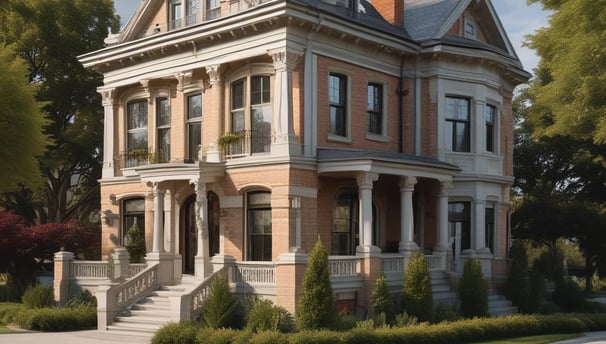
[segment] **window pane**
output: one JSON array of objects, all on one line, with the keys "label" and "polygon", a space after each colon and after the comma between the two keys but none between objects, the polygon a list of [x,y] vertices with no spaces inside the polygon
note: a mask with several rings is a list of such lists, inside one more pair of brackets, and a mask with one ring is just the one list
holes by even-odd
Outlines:
[{"label": "window pane", "polygon": [[330,74],[329,77],[328,89],[330,108],[329,112],[330,118],[330,134],[347,137],[347,129],[346,96],[346,77],[338,74]]},{"label": "window pane", "polygon": [[147,143],[147,139],[148,135],[146,129],[145,131],[137,130],[138,131],[129,132],[128,134],[127,141],[128,149],[129,151],[136,150],[147,150],[148,146]]},{"label": "window pane", "polygon": [[267,261],[271,260],[272,234],[272,230],[271,193],[267,192],[252,192],[247,194],[247,208],[248,256],[251,260]]},{"label": "window pane", "polygon": [[231,110],[240,109],[244,107],[244,80],[242,79],[233,83],[231,89]]},{"label": "window pane", "polygon": [[380,135],[383,135],[383,106],[382,85],[376,84],[369,84],[367,88],[367,129],[369,133]]},{"label": "window pane", "polygon": [[447,119],[452,119],[465,121],[469,121],[469,103],[468,99],[447,97],[446,100],[446,115]]},{"label": "window pane", "polygon": [[244,111],[234,111],[236,112],[232,112],[231,127],[231,131],[234,132],[239,132],[245,130],[245,126]]},{"label": "window pane", "polygon": [[170,161],[170,129],[158,129],[158,156],[159,162],[166,162]]},{"label": "window pane", "polygon": [[147,101],[140,101],[138,102],[132,102],[128,104],[127,109],[127,121],[128,129],[145,128],[147,127]]},{"label": "window pane", "polygon": [[189,161],[197,161],[198,159],[201,143],[201,123],[199,122],[188,123],[188,143]]},{"label": "window pane", "polygon": [[486,151],[493,152],[495,144],[494,142],[495,136],[495,126],[496,108],[490,105],[486,105],[486,127],[485,125],[486,132]]},{"label": "window pane", "polygon": [[455,132],[455,151],[464,152],[468,152],[470,147],[469,142],[469,126],[465,123],[456,123]]},{"label": "window pane", "polygon": [[202,115],[202,99],[201,95],[194,95],[188,97],[188,119],[196,118],[200,118]]},{"label": "window pane", "polygon": [[251,110],[251,137],[252,153],[263,152],[269,152],[271,143],[271,120],[272,114],[270,105],[266,105],[264,106],[254,106]]},{"label": "window pane", "polygon": [[159,98],[156,103],[157,109],[156,108],[157,114],[157,125],[160,126],[170,125],[170,111],[169,102],[167,98]]},{"label": "window pane", "polygon": [[270,91],[269,76],[253,76],[251,82],[252,82],[251,91],[251,104],[253,105],[265,103],[270,103]]},{"label": "window pane", "polygon": [[335,104],[344,104],[344,88],[345,84],[344,83],[345,77],[341,75],[331,74],[329,77],[329,102]]}]

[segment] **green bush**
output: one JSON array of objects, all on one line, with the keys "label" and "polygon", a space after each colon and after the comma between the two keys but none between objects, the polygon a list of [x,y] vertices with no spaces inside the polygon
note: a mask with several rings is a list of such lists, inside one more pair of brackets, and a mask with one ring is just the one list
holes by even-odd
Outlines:
[{"label": "green bush", "polygon": [[305,331],[296,333],[289,335],[288,340],[288,344],[327,344],[344,343],[343,339],[342,341],[343,334],[342,332],[338,332],[326,330],[317,330],[313,331]]},{"label": "green bush", "polygon": [[165,325],[154,334],[151,341],[152,344],[195,344],[197,336],[196,335],[199,329],[194,323],[188,322],[178,322],[180,323],[173,322]]},{"label": "green bush", "polygon": [[216,278],[212,281],[209,294],[204,302],[202,307],[201,322],[204,326],[215,329],[226,327],[238,327],[240,321],[239,317],[240,313],[240,307],[234,295],[231,293],[228,280],[225,276],[216,276]]},{"label": "green bush", "polygon": [[25,307],[20,303],[0,303],[0,325],[7,325],[15,322],[15,318],[17,317],[19,313],[25,310]]},{"label": "green bush", "polygon": [[271,300],[262,300],[258,299],[253,302],[252,307],[246,316],[246,329],[256,333],[267,331],[277,331],[285,333],[294,331],[295,327],[294,320],[288,311],[282,307],[275,305]]},{"label": "green bush", "polygon": [[459,284],[460,310],[461,315],[465,317],[482,317],[488,315],[488,284],[483,275],[479,261],[475,259],[470,259],[465,263],[462,277]]},{"label": "green bush", "polygon": [[359,319],[355,316],[351,314],[338,314],[336,318],[334,329],[340,331],[346,331],[350,330],[356,326]]},{"label": "green bush", "polygon": [[92,293],[88,290],[84,290],[76,296],[70,299],[66,302],[64,306],[69,308],[82,307],[92,307],[97,308],[97,301],[96,297],[92,295]]},{"label": "green bush", "polygon": [[78,308],[48,308],[30,309],[20,312],[14,319],[18,326],[25,329],[37,331],[65,331],[86,329],[95,328],[97,324],[97,312],[96,308],[90,307],[80,307]]},{"label": "green bush", "polygon": [[436,305],[434,312],[434,316],[433,323],[439,323],[445,321],[452,321],[459,320],[461,317],[457,310],[456,305],[451,303],[440,303]]},{"label": "green bush", "polygon": [[301,330],[330,328],[334,328],[336,317],[335,305],[330,278],[328,263],[328,255],[319,238],[309,254],[307,267],[303,279],[302,292],[296,310],[297,325]]},{"label": "green bush", "polygon": [[384,272],[380,270],[375,283],[375,287],[371,295],[371,303],[372,317],[377,321],[379,316],[383,317],[385,323],[390,324],[394,321],[394,311],[392,305],[392,301],[390,300],[389,289],[387,285],[386,278]]},{"label": "green bush", "polygon": [[201,344],[229,344],[234,343],[234,339],[240,335],[241,331],[236,330],[232,329],[218,329],[202,328],[197,331],[196,337],[196,343]]},{"label": "green bush", "polygon": [[432,319],[433,307],[433,297],[431,283],[431,278],[425,257],[421,252],[412,256],[405,275],[402,292],[403,308],[409,315],[417,317],[421,321],[428,321]]},{"label": "green bush", "polygon": [[129,263],[143,263],[146,254],[145,239],[140,230],[137,224],[135,223],[128,229],[126,234],[125,241],[125,247],[129,254]]},{"label": "green bush", "polygon": [[565,312],[569,312],[578,311],[582,309],[584,303],[584,299],[583,294],[579,287],[575,282],[570,279],[564,279],[557,283],[552,296],[553,302],[559,306],[561,310]]},{"label": "green bush", "polygon": [[51,286],[47,287],[39,285],[27,288],[22,297],[22,302],[26,308],[34,309],[50,307],[54,307],[56,303],[54,299],[54,292]]},{"label": "green bush", "polygon": [[276,331],[264,331],[259,333],[258,333],[253,336],[248,343],[253,344],[280,344],[287,343],[288,339],[287,335],[283,333]]},{"label": "green bush", "polygon": [[528,303],[530,295],[529,272],[528,265],[528,257],[526,252],[526,248],[521,241],[515,240],[510,248],[509,257],[510,258],[509,269],[506,281],[503,287],[503,294],[511,301],[514,306],[518,307],[520,312],[527,313],[526,307]]}]

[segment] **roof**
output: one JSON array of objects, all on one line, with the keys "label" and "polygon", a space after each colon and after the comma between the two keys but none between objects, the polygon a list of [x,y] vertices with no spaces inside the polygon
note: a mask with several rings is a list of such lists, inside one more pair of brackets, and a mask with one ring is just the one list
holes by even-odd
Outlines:
[{"label": "roof", "polygon": [[459,0],[410,0],[405,2],[404,21],[406,30],[414,40],[421,41],[438,38],[440,37],[439,33],[448,17],[454,13],[457,7],[462,2]]},{"label": "roof", "polygon": [[431,167],[454,171],[460,171],[459,167],[430,157],[404,154],[404,153],[384,151],[353,150],[337,149],[333,149],[317,148],[317,158],[318,162],[338,161],[363,160],[373,160],[387,162],[391,162],[412,165]]}]

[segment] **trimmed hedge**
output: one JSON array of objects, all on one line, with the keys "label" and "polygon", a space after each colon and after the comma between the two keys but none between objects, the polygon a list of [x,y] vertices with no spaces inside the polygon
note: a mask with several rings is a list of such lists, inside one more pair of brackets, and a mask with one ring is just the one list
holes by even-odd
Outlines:
[{"label": "trimmed hedge", "polygon": [[[606,314],[568,314],[536,315],[516,315],[507,317],[470,319],[431,325],[425,322],[419,325],[397,328],[382,327],[377,329],[363,328],[356,328],[350,331],[342,332],[325,330],[305,331],[289,334],[271,331],[267,331],[256,334],[249,331],[196,329],[180,324],[170,324],[159,330],[153,338],[152,343],[157,344],[178,344],[185,343],[208,344],[252,343],[261,344],[286,343],[295,344],[327,344],[340,343],[344,344],[373,343],[402,344],[409,343],[428,344],[465,343],[476,341],[492,340],[534,335],[562,333],[577,333],[587,331],[606,330]],[[192,337],[186,338],[182,337],[186,331]],[[194,335],[191,331],[197,331]]]},{"label": "trimmed hedge", "polygon": [[20,311],[14,318],[15,323],[21,328],[38,331],[65,331],[87,329],[96,328],[97,322],[97,309],[92,307],[78,307],[74,308],[49,308],[31,309]]}]

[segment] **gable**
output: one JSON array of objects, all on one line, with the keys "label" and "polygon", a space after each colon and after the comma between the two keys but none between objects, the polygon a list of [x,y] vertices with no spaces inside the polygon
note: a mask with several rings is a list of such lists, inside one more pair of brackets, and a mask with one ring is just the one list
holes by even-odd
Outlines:
[{"label": "gable", "polygon": [[517,57],[513,48],[490,0],[410,0],[405,2],[405,16],[404,21],[406,29],[413,39],[422,42],[439,40],[459,41],[468,40],[467,44],[489,45],[502,51],[513,57]]}]

